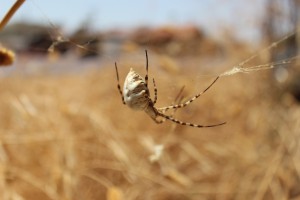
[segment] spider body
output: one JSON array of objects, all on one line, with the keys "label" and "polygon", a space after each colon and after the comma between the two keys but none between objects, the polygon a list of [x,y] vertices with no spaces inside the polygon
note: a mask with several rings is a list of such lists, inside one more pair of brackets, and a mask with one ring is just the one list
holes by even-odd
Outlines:
[{"label": "spider body", "polygon": [[154,104],[151,98],[150,97],[150,93],[146,82],[144,78],[137,73],[131,68],[125,79],[124,85],[123,88],[123,96],[125,104],[129,106],[131,109],[136,110],[142,110],[146,112],[153,120],[157,121],[156,119],[158,115],[158,111],[155,109]]},{"label": "spider body", "polygon": [[150,97],[150,92],[148,86],[148,57],[146,50],[146,74],[145,79],[137,73],[131,68],[125,79],[124,85],[123,87],[123,92],[119,83],[119,76],[116,62],[115,65],[116,72],[118,85],[117,86],[122,99],[123,104],[128,105],[131,109],[144,111],[157,123],[163,123],[166,119],[181,125],[185,125],[199,128],[212,127],[219,126],[224,124],[227,122],[218,123],[220,124],[206,125],[202,125],[185,122],[181,121],[170,116],[165,114],[166,111],[170,109],[176,109],[185,107],[191,103],[199,97],[205,92],[217,81],[219,77],[218,77],[202,92],[196,95],[189,100],[183,103],[177,105],[173,105],[160,108],[156,108],[155,106],[157,99],[157,91],[154,78],[153,80],[154,90],[154,101]]},{"label": "spider body", "polygon": [[143,77],[142,77],[131,68],[125,80],[123,90],[123,95],[126,106],[127,104],[131,109],[138,110],[145,110],[148,108],[150,99],[149,96],[149,91],[147,87],[147,85]]}]

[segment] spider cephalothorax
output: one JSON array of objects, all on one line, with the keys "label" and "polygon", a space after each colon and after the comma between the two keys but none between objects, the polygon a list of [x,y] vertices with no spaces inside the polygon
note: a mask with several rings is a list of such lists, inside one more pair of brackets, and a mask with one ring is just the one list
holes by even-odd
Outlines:
[{"label": "spider cephalothorax", "polygon": [[[150,99],[150,94],[148,86],[148,56],[146,50],[146,74],[145,79],[137,73],[131,68],[125,80],[122,93],[121,87],[119,83],[119,76],[116,62],[115,65],[118,84],[118,89],[121,96],[123,104],[128,105],[131,109],[138,110],[142,110],[146,112],[156,123],[161,123],[165,121],[165,119],[172,121],[181,125],[186,125],[199,128],[220,126],[226,123],[226,122],[210,125],[200,125],[187,122],[183,122],[170,116],[165,114],[166,111],[170,109],[175,109],[182,108],[186,106],[191,103],[210,88],[218,79],[218,77],[202,92],[196,95],[189,100],[185,102],[180,104],[157,108],[155,106],[157,99],[157,90],[154,78],[153,80],[154,88],[154,100]],[[157,118],[162,117],[162,120]]]}]

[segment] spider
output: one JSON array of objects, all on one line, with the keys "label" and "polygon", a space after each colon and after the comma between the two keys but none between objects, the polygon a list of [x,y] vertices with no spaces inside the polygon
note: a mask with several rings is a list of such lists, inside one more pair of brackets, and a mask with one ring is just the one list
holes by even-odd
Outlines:
[{"label": "spider", "polygon": [[[154,78],[153,77],[154,93],[154,100],[150,99],[150,94],[148,86],[148,57],[147,50],[145,50],[146,58],[146,74],[144,78],[137,73],[131,68],[125,80],[123,88],[123,93],[119,81],[119,76],[118,72],[117,63],[115,62],[116,75],[117,79],[117,87],[122,99],[123,104],[129,106],[131,109],[145,111],[157,124],[163,123],[166,119],[178,124],[183,125],[200,128],[205,128],[218,126],[226,124],[226,121],[218,124],[206,125],[202,125],[185,122],[181,121],[170,116],[165,114],[166,111],[170,109],[177,109],[182,108],[190,104],[208,90],[219,78],[219,76],[214,79],[214,80],[205,90],[186,101],[182,103],[175,105],[168,106],[159,108],[156,108],[155,105],[157,101],[157,90]],[[159,116],[163,119],[158,119]]]}]

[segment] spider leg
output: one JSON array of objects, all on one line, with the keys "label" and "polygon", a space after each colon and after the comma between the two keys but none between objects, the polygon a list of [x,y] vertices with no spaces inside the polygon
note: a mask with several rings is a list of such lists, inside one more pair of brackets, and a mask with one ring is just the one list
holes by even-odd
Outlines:
[{"label": "spider leg", "polygon": [[118,90],[121,96],[123,104],[125,105],[127,103],[125,103],[123,94],[121,88],[119,81],[119,76],[117,67],[117,63],[115,61],[115,65],[117,80],[117,84]]},{"label": "spider leg", "polygon": [[[171,104],[173,105],[177,103],[177,104],[181,103],[184,97],[183,94],[182,94],[185,87],[186,86],[182,86],[179,92],[175,98],[174,102]],[[172,113],[170,116],[169,114],[169,116],[173,117],[175,114],[178,108],[175,108]],[[165,114],[167,110],[162,110],[159,112],[163,112],[161,113]]]},{"label": "spider leg", "polygon": [[160,124],[165,122],[165,118],[164,118],[160,120],[159,120],[155,118],[156,119],[152,119],[158,124]]},{"label": "spider leg", "polygon": [[158,112],[155,107],[151,107],[145,110],[146,112],[151,118],[155,123],[160,124],[166,121],[166,119],[164,118],[160,119],[162,120],[156,118],[160,116],[158,113]]},{"label": "spider leg", "polygon": [[157,89],[154,78],[153,78],[154,92],[155,97],[154,98],[153,105],[155,105],[157,101]]},{"label": "spider leg", "polygon": [[194,123],[185,122],[181,121],[170,116],[164,114],[160,112],[157,113],[157,114],[162,117],[178,124],[183,125],[199,128],[206,128],[218,126],[226,124],[226,122],[219,123],[219,124],[206,125],[192,124]]},{"label": "spider leg", "polygon": [[145,80],[146,86],[148,89],[148,57],[147,50],[145,50],[146,60],[146,71]]},{"label": "spider leg", "polygon": [[159,108],[156,110],[160,110],[158,111],[173,109],[182,108],[188,105],[198,98],[203,94],[213,85],[214,85],[219,78],[219,76],[214,79],[214,80],[205,90],[198,94],[193,97],[185,102],[180,104],[174,105]]},{"label": "spider leg", "polygon": [[[184,97],[183,97],[182,93],[185,87],[186,86],[182,86],[182,87],[176,97],[174,101],[174,103],[180,103]],[[174,112],[170,115],[169,116],[173,117],[173,116],[177,110],[176,108],[172,111]],[[167,110],[161,110],[160,112],[163,114],[165,114]],[[163,121],[165,121],[165,118],[163,118]]]}]

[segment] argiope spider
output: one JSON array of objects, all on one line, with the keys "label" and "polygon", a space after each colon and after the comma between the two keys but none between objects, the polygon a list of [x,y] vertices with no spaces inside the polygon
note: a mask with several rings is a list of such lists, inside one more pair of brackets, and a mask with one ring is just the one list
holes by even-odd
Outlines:
[{"label": "argiope spider", "polygon": [[[214,127],[226,124],[226,122],[218,123],[220,124],[206,125],[202,125],[185,122],[181,121],[170,116],[165,114],[166,111],[170,109],[175,109],[182,108],[190,104],[208,90],[219,78],[219,76],[203,91],[183,103],[178,104],[159,108],[156,108],[155,105],[157,101],[157,90],[154,78],[153,77],[154,91],[154,100],[150,99],[150,94],[148,86],[148,57],[147,50],[145,50],[146,58],[146,73],[145,78],[142,77],[131,68],[124,82],[123,93],[119,81],[119,76],[117,67],[117,63],[115,61],[115,65],[117,80],[117,86],[122,99],[123,104],[128,106],[134,110],[142,110],[146,112],[155,122],[159,124],[164,122],[166,119],[181,125],[185,125],[200,128]],[[159,120],[158,117],[162,117],[164,119]]]}]

